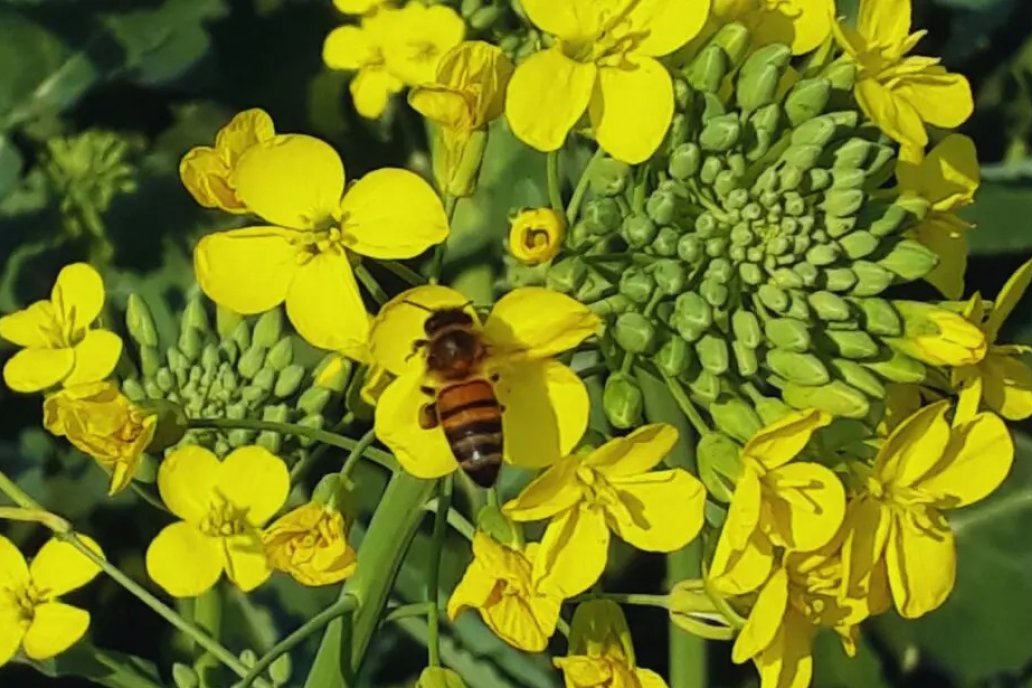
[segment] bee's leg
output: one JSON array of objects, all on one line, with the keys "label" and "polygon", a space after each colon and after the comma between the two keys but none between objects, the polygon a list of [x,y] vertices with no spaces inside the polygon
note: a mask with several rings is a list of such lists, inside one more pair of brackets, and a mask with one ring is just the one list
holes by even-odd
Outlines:
[{"label": "bee's leg", "polygon": [[419,412],[419,424],[422,429],[427,430],[437,427],[439,423],[435,400],[421,406]]},{"label": "bee's leg", "polygon": [[419,353],[421,349],[425,347],[429,344],[429,340],[424,339],[420,339],[413,342],[412,350],[406,357],[406,362],[418,353]]}]

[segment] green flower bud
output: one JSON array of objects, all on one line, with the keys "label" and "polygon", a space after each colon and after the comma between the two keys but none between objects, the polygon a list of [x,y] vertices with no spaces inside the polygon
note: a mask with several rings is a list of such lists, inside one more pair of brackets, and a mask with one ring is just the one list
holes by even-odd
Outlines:
[{"label": "green flower bud", "polygon": [[806,260],[813,265],[820,267],[829,265],[839,259],[842,250],[835,244],[819,244],[809,249],[806,254]]},{"label": "green flower bud", "polygon": [[869,397],[877,399],[885,399],[886,389],[880,380],[864,366],[854,361],[845,359],[834,359],[831,363],[831,367],[836,376],[855,388],[863,392]]},{"label": "green flower bud", "polygon": [[455,672],[447,668],[430,666],[423,670],[415,684],[415,688],[466,688],[466,684],[462,680],[461,676]]},{"label": "green flower bud", "polygon": [[833,89],[840,91],[851,91],[856,81],[856,66],[853,62],[845,60],[839,60],[829,65],[822,71],[821,76],[829,81]]},{"label": "green flower bud", "polygon": [[698,140],[703,151],[723,152],[729,150],[739,139],[741,132],[741,125],[735,114],[730,114],[715,117],[705,124]]},{"label": "green flower bud", "polygon": [[715,308],[719,308],[727,303],[729,296],[729,289],[725,284],[714,278],[706,277],[700,284],[699,291],[707,302]]},{"label": "green flower bud", "polygon": [[837,417],[854,418],[865,418],[870,411],[870,402],[863,393],[840,380],[834,380],[828,384],[820,386],[803,386],[787,381],[782,388],[782,394],[785,402],[796,409],[816,408]]},{"label": "green flower bud", "polygon": [[878,344],[865,332],[857,330],[826,330],[825,335],[831,342],[841,356],[850,359],[866,359],[876,357],[880,351]]},{"label": "green flower bud", "polygon": [[187,304],[184,310],[181,320],[181,328],[184,330],[196,329],[206,333],[210,328],[209,322],[206,310],[203,304],[197,299],[192,299]]},{"label": "green flower bud", "polygon": [[[310,415],[299,420],[297,424],[308,428],[322,430],[325,424],[325,420],[322,415]],[[316,441],[308,437],[300,437],[299,441],[302,447],[308,447]]]},{"label": "green flower bud", "polygon": [[871,334],[894,337],[901,335],[903,331],[903,325],[901,317],[889,301],[877,298],[856,299],[854,303],[858,304],[863,314],[863,328]]},{"label": "green flower bud", "polygon": [[292,661],[288,653],[283,653],[269,666],[269,675],[277,685],[285,685],[290,681],[292,674]]},{"label": "green flower bud", "polygon": [[185,664],[175,662],[172,667],[172,677],[176,688],[197,688],[200,684],[199,677],[193,668]]},{"label": "green flower bud", "polygon": [[700,438],[696,452],[698,459],[699,476],[706,488],[708,493],[717,499],[726,503],[730,502],[734,492],[734,488],[742,473],[742,464],[738,445],[727,436],[719,433],[707,433]]},{"label": "green flower bud", "polygon": [[161,357],[158,351],[155,347],[147,346],[141,346],[139,352],[141,371],[144,378],[150,378],[154,376],[161,365]]},{"label": "green flower bud", "polygon": [[245,351],[251,347],[251,331],[246,321],[240,321],[232,333],[230,339],[240,351]]},{"label": "green flower bud", "polygon": [[836,148],[833,154],[833,168],[841,168],[854,169],[863,167],[872,149],[873,144],[865,139],[856,138],[852,138]]},{"label": "green flower bud", "polygon": [[589,303],[599,299],[611,291],[612,285],[606,278],[599,274],[589,272],[584,282],[574,295],[575,299],[584,303]]},{"label": "green flower bud", "polygon": [[630,215],[624,218],[621,229],[621,235],[627,242],[630,247],[639,249],[644,247],[651,243],[655,238],[658,231],[657,225],[648,217],[641,215]]},{"label": "green flower bud", "polygon": [[831,90],[831,82],[824,78],[817,77],[798,81],[788,95],[785,102],[784,111],[793,127],[797,126],[823,112],[829,101]]},{"label": "green flower bud", "polygon": [[635,303],[644,304],[649,301],[656,286],[654,281],[651,276],[641,269],[637,268],[631,268],[622,273],[619,285],[619,292]]},{"label": "green flower bud", "polygon": [[762,303],[769,308],[779,313],[785,312],[789,306],[789,296],[785,291],[771,284],[765,284],[760,286],[757,293]]},{"label": "green flower bud", "polygon": [[849,308],[848,302],[844,299],[828,291],[819,291],[811,293],[807,298],[809,305],[813,308],[820,319],[827,321],[848,321],[851,317],[851,312]]},{"label": "green flower bud", "polygon": [[926,275],[939,264],[939,256],[918,242],[908,239],[904,239],[897,242],[886,256],[877,261],[880,266],[889,270],[905,280],[912,281],[920,279]]},{"label": "green flower bud", "polygon": [[166,393],[170,392],[176,385],[176,381],[170,369],[163,367],[157,371],[154,377],[154,380],[161,392]]},{"label": "green flower bud", "polygon": [[788,351],[805,352],[811,348],[812,340],[806,323],[792,318],[775,318],[767,321],[764,325],[764,330],[766,337],[774,346]]},{"label": "green flower bud", "polygon": [[803,280],[795,271],[789,268],[777,268],[771,275],[774,283],[778,286],[784,289],[789,289],[798,288],[803,286]]},{"label": "green flower bud", "polygon": [[654,359],[655,365],[669,377],[677,377],[687,369],[692,360],[692,349],[681,337],[671,337],[661,346]]},{"label": "green flower bud", "polygon": [[865,361],[863,365],[888,381],[903,384],[914,384],[924,382],[927,372],[925,366],[920,362],[900,352],[893,350],[885,360],[873,361]]},{"label": "green flower bud", "polygon": [[687,110],[690,106],[692,101],[693,91],[691,87],[686,80],[680,77],[675,77],[673,80],[675,105],[675,109],[682,112]]},{"label": "green flower bud", "polygon": [[713,315],[712,308],[697,292],[685,292],[676,298],[675,303],[675,312],[687,321],[696,324],[700,329],[705,330],[713,322]]},{"label": "green flower bud", "polygon": [[128,298],[126,309],[126,323],[128,332],[139,346],[158,347],[157,333],[150,310],[143,299],[135,293],[131,293]]},{"label": "green flower bud", "polygon": [[737,397],[729,397],[711,404],[708,409],[715,423],[720,430],[743,443],[748,441],[762,428],[763,424],[760,418],[750,404]]},{"label": "green flower bud", "polygon": [[865,195],[863,191],[858,189],[837,189],[833,188],[825,192],[824,199],[818,206],[827,214],[833,217],[847,217],[856,214],[865,201]]},{"label": "green flower bud", "polygon": [[727,342],[721,336],[707,333],[703,335],[699,341],[695,343],[695,348],[698,359],[703,368],[715,375],[720,375],[728,371],[729,365],[729,354]]},{"label": "green flower bud", "polygon": [[861,190],[867,181],[867,175],[861,170],[853,169],[839,168],[832,171],[831,175],[833,188],[837,190]]},{"label": "green flower bud", "polygon": [[715,401],[720,392],[720,380],[718,376],[710,371],[703,368],[699,370],[695,376],[688,381],[690,389],[705,402],[709,403]]},{"label": "green flower bud", "polygon": [[552,265],[546,273],[546,287],[565,294],[573,293],[583,285],[588,273],[587,265],[580,256],[569,256]]},{"label": "green flower bud", "polygon": [[695,263],[703,256],[703,247],[702,240],[693,234],[684,234],[678,239],[677,250],[677,254],[680,259],[688,263]]},{"label": "green flower bud", "polygon": [[590,233],[597,235],[604,235],[616,230],[620,225],[622,218],[619,206],[613,198],[605,197],[599,197],[591,200],[584,204],[582,215],[582,221]]},{"label": "green flower bud", "polygon": [[254,327],[252,345],[266,349],[270,348],[277,343],[282,336],[282,310],[277,308],[265,312],[259,318]]},{"label": "green flower bud", "polygon": [[798,143],[792,145],[782,153],[781,159],[789,167],[781,172],[781,184],[784,189],[793,189],[799,187],[803,179],[803,174],[813,167],[819,159],[823,148],[818,144]]},{"label": "green flower bud", "polygon": [[764,279],[764,275],[761,269],[756,265],[752,263],[743,263],[739,265],[739,273],[743,281],[747,284],[755,286],[761,283]]},{"label": "green flower bud", "polygon": [[632,311],[620,315],[617,319],[614,328],[614,335],[617,342],[625,351],[637,354],[643,354],[652,349],[655,343],[656,334],[655,327],[650,319],[640,313]]},{"label": "green flower bud", "polygon": [[764,425],[769,425],[779,420],[788,414],[792,412],[792,408],[779,398],[767,397],[758,394],[754,394],[752,399],[756,410]]},{"label": "green flower bud", "polygon": [[502,17],[503,11],[501,7],[494,5],[489,5],[479,9],[469,18],[469,23],[472,28],[478,30],[485,30],[492,26]]},{"label": "green flower bud", "polygon": [[715,93],[719,90],[720,86],[730,67],[729,57],[721,47],[711,44],[702,50],[689,65],[683,74],[688,83],[696,90],[711,93]]},{"label": "green flower bud", "polygon": [[801,385],[812,386],[823,385],[831,380],[829,372],[822,362],[813,354],[796,352],[783,349],[772,349],[767,352],[765,360],[768,367],[777,375],[790,381]]},{"label": "green flower bud", "polygon": [[646,211],[648,215],[653,221],[659,225],[667,225],[673,220],[677,212],[678,208],[677,200],[673,193],[667,191],[657,190],[650,195],[646,203]]},{"label": "green flower bud", "polygon": [[882,292],[892,284],[895,276],[893,272],[875,263],[863,260],[853,261],[851,268],[858,279],[851,293],[858,296],[873,296]]},{"label": "green flower bud", "polygon": [[297,408],[308,415],[314,416],[322,413],[329,401],[333,393],[330,389],[323,387],[312,387],[307,389],[302,393],[297,402]]},{"label": "green flower bud", "polygon": [[264,365],[265,357],[265,348],[260,345],[256,344],[244,352],[237,364],[237,371],[247,379],[252,379],[257,375]]},{"label": "green flower bud", "polygon": [[738,76],[736,95],[739,106],[744,112],[750,112],[758,108],[772,103],[783,72],[791,57],[791,51],[788,46],[776,42],[758,49],[746,59]]},{"label": "green flower bud", "polygon": [[701,164],[701,152],[699,146],[694,143],[683,143],[673,150],[670,156],[668,167],[671,176],[676,179],[681,180],[686,180],[693,176],[699,171]]},{"label": "green flower bud", "polygon": [[755,349],[747,347],[740,340],[736,340],[731,343],[732,353],[734,354],[736,366],[739,374],[744,377],[749,377],[757,373],[759,368],[759,364]]},{"label": "green flower bud", "polygon": [[737,341],[741,342],[745,346],[751,349],[755,349],[761,343],[762,339],[759,321],[755,314],[750,311],[743,309],[737,309],[732,316],[732,330]]},{"label": "green flower bud", "polygon": [[684,288],[687,276],[687,272],[685,266],[678,261],[670,259],[657,261],[653,266],[653,277],[659,289],[666,294],[671,295],[676,295],[682,292]]},{"label": "green flower bud", "polygon": [[657,255],[665,257],[671,257],[676,255],[680,235],[678,231],[672,227],[671,226],[661,227],[652,243],[652,248]]},{"label": "green flower bud", "polygon": [[280,370],[275,382],[273,393],[276,397],[283,398],[293,395],[298,390],[305,375],[305,370],[303,366],[296,364],[292,364]]},{"label": "green flower bud", "polygon": [[280,371],[293,362],[293,342],[291,336],[286,336],[276,343],[269,351],[266,358],[266,364],[275,370]]},{"label": "green flower bud", "polygon": [[637,383],[629,376],[625,374],[617,373],[608,377],[603,392],[603,408],[610,423],[615,427],[622,429],[632,428],[641,424],[643,408],[643,395]]},{"label": "green flower bud", "polygon": [[145,390],[138,380],[130,378],[122,381],[122,393],[133,402],[139,402],[143,400],[147,397]]},{"label": "green flower bud", "polygon": [[766,133],[771,136],[778,131],[781,120],[781,109],[775,104],[770,104],[757,109],[749,118],[750,123],[754,126],[758,133]]},{"label": "green flower bud", "polygon": [[600,196],[615,196],[623,193],[627,185],[631,167],[625,163],[606,156],[592,165],[589,172],[589,180],[591,188],[594,194]]},{"label": "green flower bud", "polygon": [[839,239],[838,242],[847,256],[851,259],[858,259],[863,258],[871,254],[878,248],[879,242],[879,238],[866,231],[855,231]]},{"label": "green flower bud", "polygon": [[188,361],[192,363],[198,360],[204,347],[204,342],[200,331],[192,327],[181,330],[178,342],[178,348],[184,355]]}]

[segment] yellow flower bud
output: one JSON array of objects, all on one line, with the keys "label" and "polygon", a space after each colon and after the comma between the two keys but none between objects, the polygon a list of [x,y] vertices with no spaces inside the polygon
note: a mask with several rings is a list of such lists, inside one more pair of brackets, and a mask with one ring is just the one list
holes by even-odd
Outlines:
[{"label": "yellow flower bud", "polygon": [[987,341],[984,333],[960,314],[943,308],[916,302],[898,301],[893,303],[903,317],[905,330],[902,338],[891,340],[891,344],[906,354],[930,365],[955,367],[976,364],[985,357],[987,350]]},{"label": "yellow flower bud", "polygon": [[265,530],[262,540],[270,567],[288,573],[303,585],[316,586],[339,582],[352,574],[356,566],[356,554],[346,540],[345,522],[341,513],[333,508],[313,501],[297,508],[281,517]]},{"label": "yellow flower bud", "polygon": [[110,494],[114,494],[127,487],[135,474],[140,457],[152,440],[157,426],[157,415],[136,406],[118,390],[117,386],[110,380],[72,386],[50,395],[44,401],[44,427],[56,436],[65,436],[76,448],[97,460],[111,475]]},{"label": "yellow flower bud", "polygon": [[537,208],[521,210],[512,221],[509,239],[509,249],[513,256],[525,264],[536,265],[552,259],[560,250],[566,231],[565,217],[550,208]]}]

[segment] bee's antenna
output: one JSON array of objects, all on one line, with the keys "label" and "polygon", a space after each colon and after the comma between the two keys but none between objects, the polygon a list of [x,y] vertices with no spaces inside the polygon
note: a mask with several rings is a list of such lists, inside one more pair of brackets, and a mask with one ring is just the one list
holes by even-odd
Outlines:
[{"label": "bee's antenna", "polygon": [[435,310],[431,308],[419,303],[406,299],[401,302],[431,313]]}]

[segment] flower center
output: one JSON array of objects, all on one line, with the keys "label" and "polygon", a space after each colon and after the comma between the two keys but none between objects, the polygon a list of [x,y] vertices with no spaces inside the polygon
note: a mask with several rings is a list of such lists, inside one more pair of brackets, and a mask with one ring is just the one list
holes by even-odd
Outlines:
[{"label": "flower center", "polygon": [[431,62],[435,60],[439,53],[438,46],[429,41],[424,40],[422,41],[416,41],[409,44],[410,52],[409,59],[419,62]]},{"label": "flower center", "polygon": [[338,224],[334,224],[326,229],[303,232],[297,242],[301,249],[298,255],[298,263],[305,264],[317,255],[328,253],[335,253],[341,255],[347,255],[348,239]]},{"label": "flower center", "polygon": [[247,510],[239,508],[221,495],[217,495],[209,506],[209,511],[200,524],[200,530],[206,535],[213,537],[229,537],[242,534],[250,528],[246,518]]},{"label": "flower center", "polygon": [[6,606],[14,608],[20,621],[28,625],[35,617],[35,608],[49,597],[46,591],[37,588],[30,582],[23,586],[12,589],[0,589],[0,597]]}]

